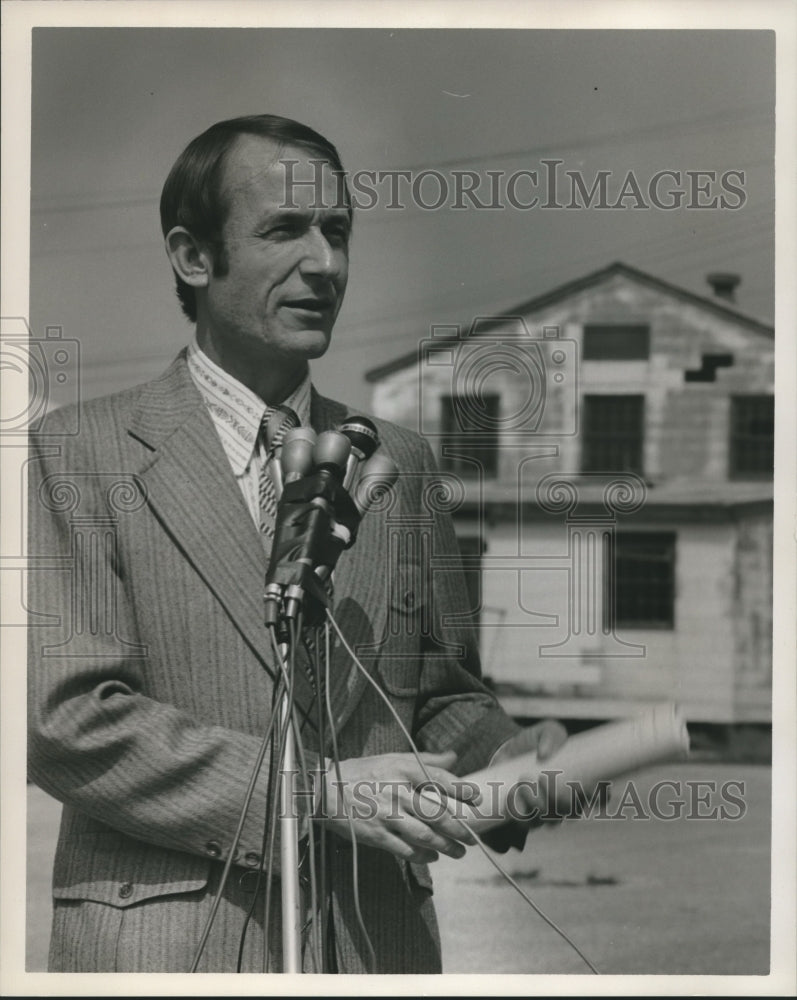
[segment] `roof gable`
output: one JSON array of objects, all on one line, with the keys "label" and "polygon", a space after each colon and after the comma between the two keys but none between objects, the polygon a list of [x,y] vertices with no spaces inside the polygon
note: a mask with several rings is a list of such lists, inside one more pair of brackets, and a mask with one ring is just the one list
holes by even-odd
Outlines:
[{"label": "roof gable", "polygon": [[[623,276],[648,287],[709,311],[722,318],[726,318],[756,333],[774,337],[774,327],[753,318],[714,297],[699,295],[618,261],[519,304],[503,313],[503,317],[525,315],[556,304],[580,292],[605,282],[617,276]],[[367,371],[364,376],[368,382],[376,382],[417,362],[419,351],[413,350]],[[479,332],[487,332],[493,327],[488,323],[483,323]],[[502,317],[496,316],[496,326]]]}]

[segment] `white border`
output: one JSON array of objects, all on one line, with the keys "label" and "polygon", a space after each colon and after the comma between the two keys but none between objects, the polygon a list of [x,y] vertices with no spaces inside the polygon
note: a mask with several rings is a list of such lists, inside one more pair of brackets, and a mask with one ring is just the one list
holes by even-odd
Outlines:
[{"label": "white border", "polygon": [[[795,805],[797,782],[794,735],[797,717],[794,676],[795,627],[797,596],[795,589],[796,464],[794,427],[795,351],[797,212],[795,197],[795,96],[797,92],[797,6],[788,0],[673,0],[657,3],[634,0],[560,0],[556,3],[419,0],[360,2],[177,0],[156,3],[149,0],[2,0],[2,66],[2,316],[28,316],[31,31],[34,26],[279,27],[393,27],[614,29],[772,29],[777,35],[776,399],[777,403],[775,532],[775,634],[774,727],[779,736],[773,768],[772,970],[769,976],[517,976],[447,975],[440,977],[314,977],[312,984],[303,977],[148,975],[61,975],[24,972],[24,933],[25,865],[24,684],[25,644],[21,629],[8,629],[0,637],[3,668],[0,680],[2,779],[1,789],[0,886],[2,892],[0,990],[4,995],[115,995],[123,991],[145,995],[301,995],[305,993],[396,995],[434,994],[485,995],[567,994],[572,995],[785,995],[797,989],[794,960],[797,931],[794,890],[797,883]],[[3,505],[17,500],[4,493]]]}]

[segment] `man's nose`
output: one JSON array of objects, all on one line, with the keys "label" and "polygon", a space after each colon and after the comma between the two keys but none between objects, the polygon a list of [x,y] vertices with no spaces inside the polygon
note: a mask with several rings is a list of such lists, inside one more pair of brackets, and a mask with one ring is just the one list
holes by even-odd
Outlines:
[{"label": "man's nose", "polygon": [[305,235],[303,242],[303,252],[300,266],[303,273],[331,276],[340,270],[341,264],[338,253],[320,229],[311,227]]}]

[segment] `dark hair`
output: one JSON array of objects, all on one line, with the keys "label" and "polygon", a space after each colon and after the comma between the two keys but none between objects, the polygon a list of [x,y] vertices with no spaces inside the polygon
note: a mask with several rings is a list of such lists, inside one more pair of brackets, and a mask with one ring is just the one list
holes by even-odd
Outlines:
[{"label": "dark hair", "polygon": [[[190,142],[175,162],[164,184],[160,202],[161,225],[164,237],[174,226],[181,226],[188,230],[197,241],[210,247],[214,254],[214,272],[223,276],[226,266],[222,234],[229,208],[221,186],[226,158],[240,136],[251,135],[269,139],[281,146],[289,145],[301,148],[329,162],[345,181],[344,169],[335,146],[312,128],[293,120],[273,115],[262,114],[235,118],[216,123]],[[193,323],[196,319],[196,299],[194,289],[175,274],[178,296],[183,312]],[[350,204],[347,187],[345,203]]]}]

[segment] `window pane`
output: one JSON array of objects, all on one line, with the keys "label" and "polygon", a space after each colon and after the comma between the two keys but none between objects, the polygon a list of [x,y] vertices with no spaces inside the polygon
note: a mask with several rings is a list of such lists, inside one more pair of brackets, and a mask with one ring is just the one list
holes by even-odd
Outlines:
[{"label": "window pane", "polygon": [[650,329],[648,325],[638,324],[584,324],[583,360],[645,360],[649,357]]},{"label": "window pane", "polygon": [[[496,393],[477,397],[461,396],[442,396],[442,422],[441,465],[443,469],[454,472],[463,477],[477,477],[479,472],[473,461],[478,462],[485,478],[493,478],[497,475],[499,438],[498,423],[500,412],[500,397]],[[456,454],[446,454],[447,450]]]},{"label": "window pane", "polygon": [[644,397],[628,395],[622,396],[586,395],[584,399],[582,441],[582,470],[589,472],[633,472],[641,475],[643,471],[644,419]]},{"label": "window pane", "polygon": [[675,549],[676,537],[674,532],[618,532],[615,539],[616,605],[615,621],[618,628],[674,628]]},{"label": "window pane", "polygon": [[730,476],[734,478],[772,478],[774,469],[774,396],[732,396],[731,406]]}]

